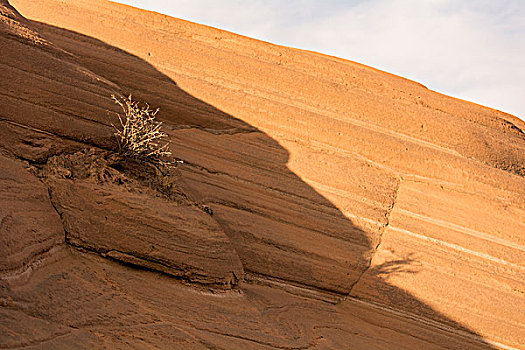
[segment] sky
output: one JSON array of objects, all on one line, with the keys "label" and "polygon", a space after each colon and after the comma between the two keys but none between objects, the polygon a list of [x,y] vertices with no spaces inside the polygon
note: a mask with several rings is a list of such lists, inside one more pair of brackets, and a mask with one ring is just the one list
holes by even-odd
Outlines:
[{"label": "sky", "polygon": [[491,107],[518,116],[525,121],[525,0],[243,0],[113,0],[115,1],[226,30],[277,44],[319,52],[351,60],[414,80],[435,91]]}]

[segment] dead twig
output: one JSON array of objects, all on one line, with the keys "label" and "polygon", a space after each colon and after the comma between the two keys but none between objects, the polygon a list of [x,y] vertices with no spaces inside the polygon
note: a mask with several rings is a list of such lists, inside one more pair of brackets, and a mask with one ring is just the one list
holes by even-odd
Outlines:
[{"label": "dead twig", "polygon": [[118,153],[125,158],[136,159],[144,161],[153,165],[160,169],[168,169],[176,166],[178,162],[168,160],[172,154],[169,148],[169,143],[166,139],[168,135],[161,130],[162,123],[155,120],[156,115],[160,109],[152,110],[148,104],[142,106],[137,102],[132,100],[132,96],[120,99],[112,95],[113,101],[122,108],[124,115],[118,114],[120,124],[120,128],[114,126],[119,148]]}]

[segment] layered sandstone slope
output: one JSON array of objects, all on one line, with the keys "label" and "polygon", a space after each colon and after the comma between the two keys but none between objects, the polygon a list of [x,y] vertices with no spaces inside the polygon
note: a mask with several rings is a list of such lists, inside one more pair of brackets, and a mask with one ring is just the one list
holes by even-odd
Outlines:
[{"label": "layered sandstone slope", "polygon": [[[69,243],[103,253],[122,260],[135,262],[141,259],[143,264],[177,276],[185,276],[193,280],[213,284],[228,284],[243,275],[242,266],[223,231],[216,222],[186,200],[173,198],[168,208],[165,202],[154,197],[148,200],[130,192],[129,187],[140,194],[144,191],[139,183],[134,183],[116,170],[107,167],[104,155],[99,152],[54,158],[49,162],[51,156],[74,152],[90,146],[112,147],[112,123],[116,123],[116,117],[107,110],[115,109],[110,100],[111,94],[120,92],[118,86],[85,68],[76,57],[44,39],[8,3],[2,6],[3,23],[17,31],[3,31],[1,39],[4,77],[0,83],[2,87],[0,105],[1,120],[4,126],[1,143],[5,151],[16,157],[38,163],[49,163],[41,175],[46,178],[53,205],[60,215],[68,233],[65,238]],[[6,235],[16,235],[20,232],[31,231],[33,236],[37,236],[39,212],[31,220],[32,224],[28,228],[20,213],[8,211],[6,215],[14,218],[14,226],[7,229]],[[31,245],[33,241],[21,242],[14,245],[6,243],[6,259],[20,255],[20,245]],[[107,186],[115,183],[127,183],[128,190]],[[10,266],[11,269],[22,268],[27,259],[17,259],[19,266]],[[38,245],[34,249],[43,251],[51,247]],[[137,222],[136,217],[147,216],[147,220]],[[29,207],[21,206],[20,210],[32,212]],[[171,197],[181,197],[175,190]],[[165,237],[158,237],[157,231],[163,232]],[[90,216],[84,216],[83,212],[91,212]],[[163,245],[155,247],[160,239]],[[17,238],[9,237],[7,241]]]},{"label": "layered sandstone slope", "polygon": [[[10,0],[11,4],[32,21],[26,20],[4,0],[0,0],[1,17],[0,38],[3,78],[0,85],[2,237],[2,313],[6,322],[0,337],[2,346],[126,347],[126,342],[164,348],[183,345],[188,348],[470,348],[494,346],[524,348],[525,314],[525,124],[513,116],[432,92],[419,84],[345,60],[268,44],[219,30],[104,1]],[[111,124],[116,122],[110,94],[130,94],[162,110],[158,114],[169,134],[174,154],[185,163],[167,177],[146,166],[115,159]]]}]

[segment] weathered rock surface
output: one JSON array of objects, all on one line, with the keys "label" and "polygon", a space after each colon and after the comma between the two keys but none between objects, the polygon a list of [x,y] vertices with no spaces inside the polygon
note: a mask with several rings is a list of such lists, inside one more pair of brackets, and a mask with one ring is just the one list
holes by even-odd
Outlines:
[{"label": "weathered rock surface", "polygon": [[[0,131],[2,212],[17,224],[2,224],[0,347],[57,348],[318,348],[414,348],[524,348],[525,322],[525,123],[510,115],[435,93],[416,83],[345,60],[268,44],[219,30],[100,0],[13,0],[1,1],[0,53],[3,77],[0,81]],[[185,163],[167,178],[138,165],[118,163],[111,159],[116,108],[109,96],[129,93],[157,108],[170,137],[173,153]],[[204,205],[214,210],[211,216],[202,210]],[[18,158],[30,162],[30,170]]]},{"label": "weathered rock surface", "polygon": [[[94,251],[118,260],[145,268],[156,270],[196,283],[225,287],[229,288],[243,278],[244,272],[240,261],[228,238],[215,220],[173,188],[165,187],[165,194],[144,186],[109,166],[103,154],[90,151],[64,156],[58,156],[50,159],[43,171],[49,190],[49,195],[63,222],[67,242],[74,246]],[[154,180],[161,175],[146,166],[142,166],[142,177]],[[140,168],[140,164],[129,164],[135,168]]]},{"label": "weathered rock surface", "polygon": [[64,241],[64,233],[62,225],[50,202],[47,188],[28,170],[26,165],[20,161],[0,156],[0,270],[3,276],[8,276],[17,273],[22,273],[33,262],[57,246]]}]

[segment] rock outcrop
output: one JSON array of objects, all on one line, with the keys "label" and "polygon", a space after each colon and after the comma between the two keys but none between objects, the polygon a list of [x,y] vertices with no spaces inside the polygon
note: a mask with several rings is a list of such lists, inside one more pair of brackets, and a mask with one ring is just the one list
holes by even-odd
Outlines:
[{"label": "rock outcrop", "polygon": [[[0,0],[0,240],[0,347],[59,348],[289,348],[524,348],[525,312],[525,123],[510,115],[433,92],[417,83],[345,60],[269,44],[215,29],[101,0]],[[174,153],[184,163],[166,175],[149,166],[115,157],[114,128],[117,109],[110,96],[128,94],[157,108]]]}]

